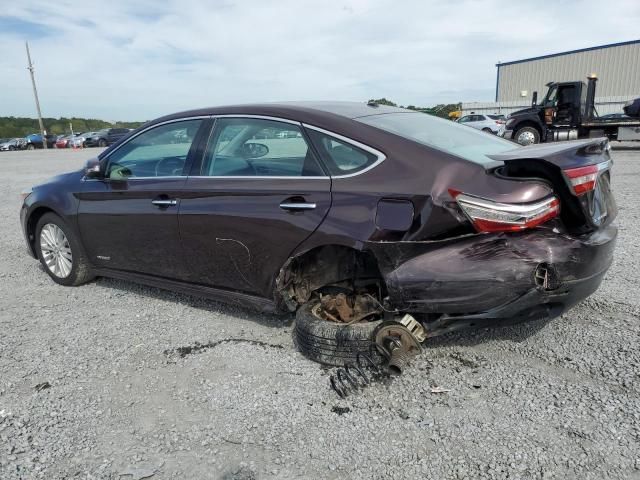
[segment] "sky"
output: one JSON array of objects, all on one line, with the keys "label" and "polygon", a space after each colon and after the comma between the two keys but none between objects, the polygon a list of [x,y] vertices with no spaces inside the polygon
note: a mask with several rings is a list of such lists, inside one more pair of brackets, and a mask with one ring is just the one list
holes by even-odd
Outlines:
[{"label": "sky", "polygon": [[97,0],[0,0],[0,116],[37,116],[27,66],[24,41],[29,41],[43,117],[73,116],[128,121],[146,120],[177,111],[224,104],[300,100],[337,100],[360,101],[384,97],[404,105],[428,106],[461,101],[493,101],[495,93],[496,63],[640,38],[640,0],[609,0],[605,11],[603,0],[517,0],[436,0],[319,0]]}]

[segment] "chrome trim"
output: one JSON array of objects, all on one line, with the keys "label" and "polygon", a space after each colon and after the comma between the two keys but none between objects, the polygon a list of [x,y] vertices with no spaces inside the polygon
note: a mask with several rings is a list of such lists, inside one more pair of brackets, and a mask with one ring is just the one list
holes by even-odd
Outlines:
[{"label": "chrome trim", "polygon": [[317,180],[321,179],[328,180],[332,177],[326,176],[294,176],[296,175],[288,176],[215,176],[197,175],[192,176],[188,176],[188,179],[279,179],[277,180],[286,179],[304,179]]},{"label": "chrome trim", "polygon": [[287,210],[311,210],[316,208],[316,203],[304,203],[288,202],[284,202],[279,205],[280,208]]},{"label": "chrome trim", "polygon": [[283,118],[263,115],[245,114],[213,114],[210,118],[247,118],[268,120],[282,122],[296,125],[300,127],[302,124],[301,122]]},{"label": "chrome trim", "polygon": [[122,146],[126,145],[131,141],[136,138],[143,133],[157,127],[168,124],[199,119],[201,120],[208,119],[212,117],[211,115],[200,115],[202,116],[183,117],[165,121],[153,124],[138,132],[134,135],[129,138],[124,142],[116,147],[105,156],[100,159],[101,162],[105,159],[108,160],[113,153],[119,150]]},{"label": "chrome trim", "polygon": [[612,160],[606,160],[606,161],[596,164],[598,169],[598,172],[600,172],[604,170],[610,169],[612,165]]},{"label": "chrome trim", "polygon": [[173,206],[177,205],[177,200],[175,199],[156,199],[151,201],[152,204],[158,206]]},{"label": "chrome trim", "polygon": [[467,194],[460,194],[455,197],[456,201],[466,203],[478,207],[493,210],[497,210],[508,213],[520,214],[522,215],[534,213],[538,210],[546,208],[552,202],[557,199],[554,195],[537,202],[522,204],[508,204],[496,202]]},{"label": "chrome trim", "polygon": [[[124,179],[119,179],[115,181],[127,181],[128,182],[134,180],[155,180],[168,179],[172,180],[179,179],[185,179],[189,177],[186,175],[182,175],[178,176],[160,176],[138,177],[132,177]],[[89,178],[83,177],[82,180],[86,182],[93,181],[98,181],[103,182],[108,181],[110,182],[115,180],[108,178]]]},{"label": "chrome trim", "polygon": [[384,153],[374,148],[352,139],[325,129],[308,124],[302,123],[303,127],[311,129],[328,135],[357,147],[370,153],[376,156],[377,160],[369,166],[363,169],[353,173],[341,175],[331,175],[331,179],[337,179],[353,177],[364,173],[374,168],[384,161],[387,157]]}]

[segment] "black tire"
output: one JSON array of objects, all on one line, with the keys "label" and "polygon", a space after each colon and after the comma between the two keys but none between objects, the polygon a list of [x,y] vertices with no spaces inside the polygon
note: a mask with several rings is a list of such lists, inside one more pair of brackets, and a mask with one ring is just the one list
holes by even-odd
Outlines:
[{"label": "black tire", "polygon": [[9,150],[12,151],[14,151],[16,149],[15,146],[11,145],[10,147],[9,145]]},{"label": "black tire", "polygon": [[486,133],[493,134],[493,131],[489,128],[483,128],[482,131]]},{"label": "black tire", "polygon": [[373,342],[373,332],[382,321],[364,322],[352,325],[343,325],[318,318],[311,310],[319,304],[316,302],[308,302],[300,307],[297,312],[293,335],[295,344],[300,352],[309,359],[323,364],[335,366],[342,366],[349,363],[356,363],[358,354],[363,353],[368,355],[377,363],[381,363],[381,356],[377,351]]},{"label": "black tire", "polygon": [[107,145],[107,141],[103,139],[100,139],[98,142],[98,146],[101,147],[106,147]]},{"label": "black tire", "polygon": [[[529,126],[525,126],[518,129],[513,137],[514,141],[524,146],[532,144],[536,144],[540,143],[540,133],[533,127]],[[521,137],[527,137],[532,139],[532,141],[528,143],[524,143],[521,141]]]},{"label": "black tire", "polygon": [[[46,273],[58,284],[68,286],[77,286],[92,280],[95,276],[92,272],[87,257],[81,244],[76,236],[71,229],[60,217],[53,213],[46,213],[37,221],[35,232],[35,248],[39,259]],[[41,237],[42,228],[49,224],[53,224],[63,231],[71,250],[72,262],[70,273],[66,276],[62,277],[54,274],[46,263],[42,252]]]},{"label": "black tire", "polygon": [[35,146],[33,144],[29,143],[26,148],[28,149],[26,150],[34,150],[35,148]]}]

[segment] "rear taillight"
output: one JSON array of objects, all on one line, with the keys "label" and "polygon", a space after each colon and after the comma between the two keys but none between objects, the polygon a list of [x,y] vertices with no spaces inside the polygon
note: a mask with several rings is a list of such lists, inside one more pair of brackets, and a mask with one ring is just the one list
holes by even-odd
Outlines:
[{"label": "rear taillight", "polygon": [[451,189],[449,191],[465,214],[471,221],[478,232],[511,232],[520,231],[532,228],[544,223],[559,215],[560,207],[560,202],[555,196],[551,196],[541,201],[525,204],[507,204],[473,196]]},{"label": "rear taillight", "polygon": [[595,189],[597,178],[600,171],[608,169],[610,166],[610,162],[606,161],[598,164],[563,170],[564,175],[574,194],[578,196],[582,195]]},{"label": "rear taillight", "polygon": [[505,124],[506,122],[502,120],[496,120],[495,123],[499,125]]}]

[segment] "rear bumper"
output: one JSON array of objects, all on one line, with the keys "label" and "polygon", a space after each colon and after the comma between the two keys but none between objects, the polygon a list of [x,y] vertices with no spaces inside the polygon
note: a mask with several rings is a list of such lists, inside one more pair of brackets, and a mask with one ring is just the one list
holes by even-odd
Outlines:
[{"label": "rear bumper", "polygon": [[[617,228],[610,226],[586,236],[572,237],[556,234],[549,230],[540,230],[517,234],[475,235],[448,242],[403,242],[396,258],[408,258],[384,273],[392,306],[406,312],[435,314],[439,316],[432,329],[441,333],[466,326],[491,325],[510,323],[533,319],[552,318],[559,315],[594,292],[600,284],[613,259]],[[547,270],[549,281],[545,284],[539,274]]]}]

